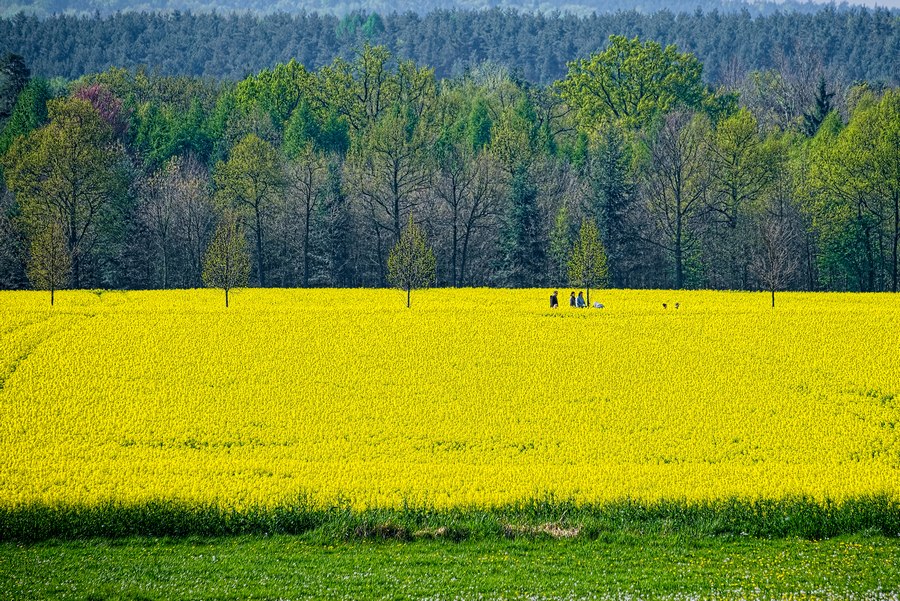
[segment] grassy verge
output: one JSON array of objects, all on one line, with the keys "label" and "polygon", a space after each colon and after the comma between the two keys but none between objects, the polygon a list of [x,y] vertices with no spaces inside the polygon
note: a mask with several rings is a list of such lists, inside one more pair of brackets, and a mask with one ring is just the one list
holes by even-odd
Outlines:
[{"label": "grassy verge", "polygon": [[765,501],[726,500],[707,503],[624,501],[599,505],[581,505],[550,498],[490,509],[470,508],[439,510],[417,507],[355,511],[348,506],[318,507],[302,499],[295,504],[271,508],[251,508],[238,511],[211,506],[196,506],[170,502],[154,502],[138,505],[109,504],[92,507],[75,507],[36,505],[0,509],[0,541],[34,542],[51,539],[119,538],[133,536],[165,537],[306,534],[321,542],[376,539],[410,540],[440,538],[454,541],[523,538],[576,538],[592,540],[611,533],[733,537],[822,539],[854,534],[900,536],[900,501],[889,497],[874,496],[833,503],[801,498]]},{"label": "grassy verge", "polygon": [[295,536],[156,539],[139,538],[0,544],[0,599],[114,600],[341,599],[609,599],[638,598],[645,599],[742,598],[897,599],[900,589],[900,540],[883,537],[844,537],[830,540],[693,538],[679,535],[638,535],[618,534],[594,539],[559,540],[553,539],[421,540],[413,542],[353,540],[324,546],[307,535]]}]

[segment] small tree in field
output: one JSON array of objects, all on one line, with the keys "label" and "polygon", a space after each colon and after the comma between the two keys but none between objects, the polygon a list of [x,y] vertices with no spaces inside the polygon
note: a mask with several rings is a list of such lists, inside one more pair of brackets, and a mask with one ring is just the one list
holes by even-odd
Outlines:
[{"label": "small tree in field", "polygon": [[570,282],[576,286],[585,288],[587,292],[587,305],[590,306],[590,289],[602,287],[606,282],[608,272],[605,249],[600,239],[598,228],[594,220],[585,218],[582,222],[579,236],[574,245],[568,263],[568,270]]},{"label": "small tree in field", "polygon": [[229,292],[231,288],[246,286],[249,277],[250,267],[250,261],[246,238],[238,218],[233,211],[226,211],[216,229],[213,237],[205,253],[202,278],[207,287],[216,287],[224,290],[226,306],[229,307]]},{"label": "small tree in field", "polygon": [[436,271],[436,260],[432,249],[428,247],[424,232],[414,222],[411,214],[406,227],[402,230],[400,239],[391,251],[388,260],[388,281],[393,285],[407,291],[407,307],[410,308],[410,289],[426,287],[435,281]]},{"label": "small tree in field", "polygon": [[760,282],[771,294],[771,306],[775,308],[775,292],[788,286],[794,278],[799,267],[799,263],[794,250],[797,239],[797,231],[791,222],[784,216],[768,215],[762,221],[759,227],[759,249],[750,266],[752,271]]},{"label": "small tree in field", "polygon": [[65,285],[71,269],[71,258],[67,251],[65,237],[61,226],[56,220],[50,219],[33,237],[31,243],[31,252],[27,267],[27,275],[35,288],[50,291],[51,295],[51,305],[54,304],[55,291]]}]

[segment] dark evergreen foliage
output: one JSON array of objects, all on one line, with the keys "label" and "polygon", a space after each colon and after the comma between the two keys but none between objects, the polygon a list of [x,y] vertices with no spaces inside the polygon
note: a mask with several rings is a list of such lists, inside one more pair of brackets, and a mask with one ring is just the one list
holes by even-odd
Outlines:
[{"label": "dark evergreen foliage", "polygon": [[665,10],[681,13],[692,13],[696,11],[732,13],[747,12],[755,16],[771,14],[781,11],[815,12],[821,9],[821,4],[799,0],[761,0],[752,2],[740,0],[606,0],[601,4],[587,0],[276,0],[270,1],[254,0],[1,0],[0,13],[10,15],[20,11],[41,16],[56,14],[72,14],[81,16],[106,15],[122,12],[184,11],[201,12],[272,14],[320,13],[347,17],[341,23],[341,33],[360,33],[371,36],[384,30],[384,19],[378,14],[364,14],[360,12],[385,14],[391,12],[424,14],[439,9],[480,10],[496,8],[542,13],[567,12],[583,15],[631,10],[649,13]]},{"label": "dark evergreen foliage", "polygon": [[[548,83],[564,76],[567,62],[604,48],[611,33],[677,45],[681,51],[693,52],[703,64],[707,81],[718,82],[747,71],[767,69],[811,56],[846,82],[865,80],[897,85],[900,74],[900,22],[895,11],[877,9],[828,7],[808,12],[765,11],[766,16],[754,17],[749,10],[680,13],[667,10],[647,15],[632,11],[578,17],[570,14],[524,14],[498,9],[470,12],[440,9],[422,16],[411,12],[379,15],[354,14],[341,18],[325,14],[197,14],[177,12],[160,14],[130,12],[100,17],[58,15],[44,19],[23,14],[0,20],[0,50],[19,53],[37,76],[75,78],[114,66],[132,68],[146,64],[164,74],[237,79],[293,58],[311,69],[330,63],[335,56],[349,57],[364,40],[385,45],[398,56],[434,67],[437,77],[454,76],[486,60],[502,64],[531,82]],[[417,9],[424,9],[428,3],[417,3]]]},{"label": "dark evergreen foliage", "polygon": [[500,273],[500,284],[511,287],[523,287],[543,285],[545,279],[547,238],[541,230],[542,219],[537,204],[537,190],[526,165],[517,165],[512,176],[508,206],[501,241],[502,262]]},{"label": "dark evergreen foliage", "polygon": [[836,93],[827,91],[827,84],[824,76],[820,76],[815,97],[815,105],[813,110],[804,113],[804,129],[806,134],[811,137],[817,133],[820,126],[829,113],[834,109],[832,101]]}]

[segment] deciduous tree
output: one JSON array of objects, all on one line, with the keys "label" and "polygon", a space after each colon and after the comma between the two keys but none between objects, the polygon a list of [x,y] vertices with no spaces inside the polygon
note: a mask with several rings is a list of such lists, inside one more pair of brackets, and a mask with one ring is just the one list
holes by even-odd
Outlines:
[{"label": "deciduous tree", "polygon": [[435,281],[436,271],[436,260],[432,249],[428,246],[425,234],[415,222],[411,213],[407,226],[403,229],[401,237],[390,253],[388,260],[388,281],[396,287],[407,290],[407,307],[410,307],[411,290],[428,286]]},{"label": "deciduous tree", "polygon": [[313,221],[321,205],[325,199],[325,189],[328,164],[325,158],[315,151],[311,143],[296,152],[298,153],[287,163],[287,182],[286,214],[288,219],[299,218],[301,230],[302,256],[302,283],[304,287],[310,286],[311,260],[311,248],[313,229]]},{"label": "deciduous tree", "polygon": [[587,303],[590,307],[590,289],[602,287],[606,283],[608,270],[605,250],[601,241],[598,228],[594,220],[589,218],[583,218],[579,234],[571,251],[568,263],[568,273],[571,284],[586,289]]},{"label": "deciduous tree", "polygon": [[638,128],[647,125],[656,117],[678,107],[700,109],[709,93],[702,81],[702,65],[691,53],[680,53],[674,45],[663,47],[655,41],[643,42],[636,37],[631,39],[618,35],[612,35],[607,48],[586,59],[579,59],[569,64],[569,73],[559,84],[563,98],[575,109],[581,127],[590,133],[598,131],[603,124],[609,121],[617,121],[628,127]]},{"label": "deciduous tree", "polygon": [[61,225],[71,263],[70,285],[74,288],[80,287],[82,261],[96,240],[96,226],[109,204],[122,193],[122,148],[116,143],[111,127],[85,99],[61,99],[48,102],[50,123],[27,136],[18,138],[3,160],[8,187],[15,193],[22,211],[22,218],[29,232],[39,232],[47,227],[46,219],[55,219]]},{"label": "deciduous tree", "polygon": [[41,222],[41,226],[32,236],[27,271],[29,279],[36,289],[49,290],[52,306],[54,303],[55,291],[64,287],[71,267],[71,259],[66,247],[62,225],[51,216]]},{"label": "deciduous tree", "polygon": [[221,205],[231,207],[245,214],[256,242],[255,255],[257,276],[260,286],[266,286],[266,225],[281,200],[284,186],[284,177],[281,162],[277,152],[271,145],[254,134],[248,134],[231,151],[228,161],[217,163],[214,177],[217,190],[217,197]]},{"label": "deciduous tree", "polygon": [[220,288],[224,290],[226,307],[229,307],[229,293],[232,288],[242,287],[247,285],[250,269],[250,261],[246,238],[241,221],[235,211],[227,209],[223,214],[207,249],[204,258],[203,280],[207,287]]},{"label": "deciduous tree", "polygon": [[655,235],[643,238],[669,253],[674,263],[674,286],[679,289],[684,287],[685,281],[684,269],[686,254],[694,250],[698,242],[695,229],[695,221],[705,203],[709,184],[709,165],[704,154],[704,139],[708,131],[708,125],[702,116],[684,112],[676,112],[666,117],[661,128],[651,143],[649,156],[650,164],[646,165],[643,185],[648,215],[655,227]]},{"label": "deciduous tree", "polygon": [[758,248],[751,263],[751,268],[759,281],[771,294],[771,306],[775,308],[775,292],[789,285],[798,270],[799,262],[795,250],[797,242],[797,232],[792,223],[786,215],[767,213],[758,224]]}]

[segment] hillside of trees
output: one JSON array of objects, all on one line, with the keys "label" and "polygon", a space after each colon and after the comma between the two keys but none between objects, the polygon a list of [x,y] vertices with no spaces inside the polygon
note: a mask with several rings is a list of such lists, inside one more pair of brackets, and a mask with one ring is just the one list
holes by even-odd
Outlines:
[{"label": "hillside of trees", "polygon": [[675,14],[665,11],[648,15],[626,12],[585,17],[518,13],[496,9],[483,12],[434,11],[428,14],[355,14],[340,18],[328,15],[273,15],[151,14],[129,13],[97,18],[62,16],[45,19],[23,16],[0,20],[0,52],[13,52],[24,57],[35,75],[70,79],[116,67],[133,68],[144,64],[164,75],[183,75],[239,80],[275,64],[295,59],[313,70],[329,64],[337,57],[351,58],[354,50],[366,42],[386,46],[395,56],[431,67],[438,78],[456,77],[487,60],[508,67],[516,76],[533,83],[548,84],[565,76],[568,62],[604,48],[610,35],[617,34],[676,45],[683,51],[692,52],[703,62],[705,81],[733,85],[752,71],[797,68],[824,68],[832,78],[847,85],[862,81],[897,86],[900,75],[900,17],[886,10],[828,8],[811,14],[780,13],[754,19],[748,12]]},{"label": "hillside of trees", "polygon": [[567,261],[584,220],[597,224],[607,258],[609,285],[620,287],[898,291],[900,234],[900,89],[863,84],[847,86],[820,65],[786,62],[783,69],[754,70],[726,85],[709,86],[697,57],[678,48],[617,35],[602,52],[582,56],[552,85],[533,85],[494,63],[484,63],[450,79],[437,77],[432,67],[396,57],[386,47],[365,45],[314,70],[294,61],[277,64],[236,82],[113,68],[66,83],[33,76],[23,58],[8,53],[0,61],[0,286],[7,288],[162,288],[202,286],[203,260],[218,224],[234,220],[245,234],[251,284],[261,286],[385,286],[388,255],[410,218],[423,229],[435,255],[439,286],[564,286]]},{"label": "hillside of trees", "polygon": [[[145,0],[0,0],[0,16],[12,16],[20,12],[41,16],[64,14],[92,16],[96,14],[107,15],[119,12],[172,12],[177,11],[230,13],[235,12],[251,12],[257,14],[285,13],[290,14],[308,13],[348,15],[354,12],[404,13],[409,12],[424,14],[436,10],[484,10],[497,8],[521,11],[550,13],[555,12],[585,15],[632,10],[648,14],[663,10],[679,13],[692,13],[696,11],[728,13],[746,11],[753,15],[769,15],[778,12],[815,12],[822,8],[822,4],[794,0],[746,2],[739,0],[443,0],[300,0]],[[839,8],[846,8],[849,4],[841,3]]]}]

